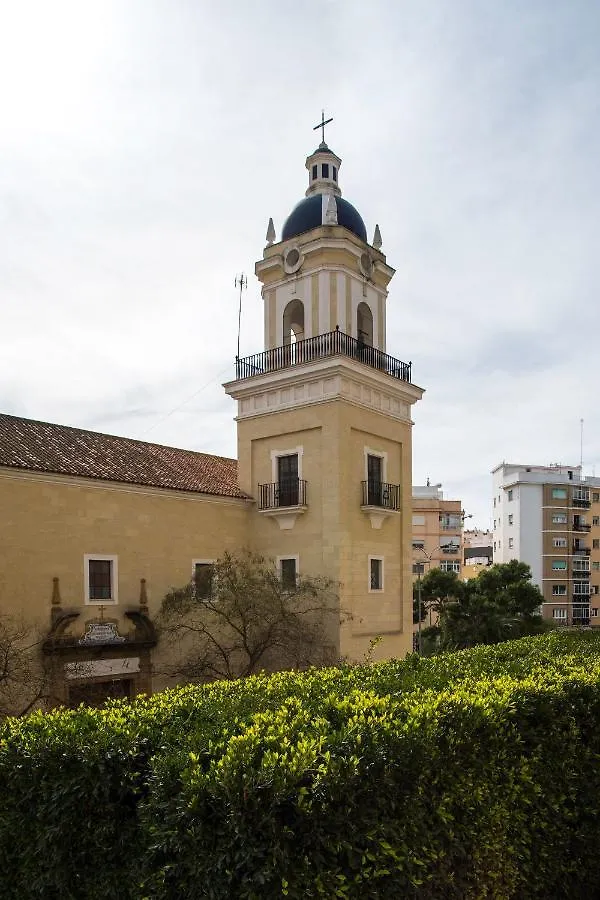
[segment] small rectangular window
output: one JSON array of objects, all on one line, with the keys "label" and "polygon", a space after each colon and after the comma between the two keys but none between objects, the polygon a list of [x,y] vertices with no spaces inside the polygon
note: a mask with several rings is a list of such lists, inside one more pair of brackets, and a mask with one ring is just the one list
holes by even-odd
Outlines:
[{"label": "small rectangular window", "polygon": [[424,526],[425,524],[425,516],[423,515],[418,515],[418,514],[412,516],[412,525],[415,526]]},{"label": "small rectangular window", "polygon": [[567,515],[562,513],[557,513],[552,515],[552,524],[567,524]]},{"label": "small rectangular window", "polygon": [[287,588],[292,588],[296,586],[297,580],[297,572],[296,557],[290,558],[282,558],[280,561],[280,573],[282,584]]},{"label": "small rectangular window", "polygon": [[375,557],[369,557],[369,582],[371,591],[379,591],[383,590],[383,559]]},{"label": "small rectangular window", "polygon": [[90,559],[88,562],[89,584],[89,601],[95,601],[112,600],[112,561],[101,559]]},{"label": "small rectangular window", "polygon": [[317,179],[318,172],[318,168],[316,164],[312,166],[312,177],[314,179],[312,180]]},{"label": "small rectangular window", "polygon": [[600,539],[593,539],[593,549],[600,549]]},{"label": "small rectangular window", "polygon": [[412,573],[415,575],[420,575],[424,574],[424,570],[425,566],[423,562],[417,562],[419,563],[414,563],[412,567]]},{"label": "small rectangular window", "polygon": [[496,507],[496,497],[494,496],[493,501],[493,505],[495,509]]},{"label": "small rectangular window", "polygon": [[567,547],[567,539],[562,537],[558,537],[553,539],[553,546],[557,548],[562,548]]},{"label": "small rectangular window", "polygon": [[593,492],[592,494],[592,498],[593,502],[600,502],[600,492]]},{"label": "small rectangular window", "polygon": [[567,490],[564,488],[552,488],[552,499],[567,499]]},{"label": "small rectangular window", "polygon": [[593,561],[592,564],[592,569],[596,571],[600,571],[600,561]]},{"label": "small rectangular window", "polygon": [[514,520],[513,514],[509,514],[508,519],[508,523],[509,525],[513,525],[513,518]]},{"label": "small rectangular window", "polygon": [[413,549],[418,550],[424,549],[425,545],[423,540],[414,540],[413,539],[412,544]]},{"label": "small rectangular window", "polygon": [[508,539],[508,545],[509,549],[513,549],[514,544],[513,539],[512,537]]},{"label": "small rectangular window", "polygon": [[509,489],[507,492],[507,499],[509,502],[513,500],[513,489]]},{"label": "small rectangular window", "polygon": [[441,571],[448,572],[460,573],[460,563],[457,561],[442,561],[439,567]]},{"label": "small rectangular window", "polygon": [[554,584],[552,587],[552,594],[555,596],[564,596],[567,592],[567,588],[565,584]]},{"label": "small rectangular window", "polygon": [[207,600],[212,597],[213,587],[214,564],[210,562],[194,562],[194,574],[193,578],[194,586],[194,593],[197,600]]},{"label": "small rectangular window", "polygon": [[591,616],[593,617],[597,617],[598,615],[598,608],[592,608],[591,611]]},{"label": "small rectangular window", "polygon": [[564,560],[553,560],[552,563],[552,569],[555,570],[566,570],[567,568],[567,562]]},{"label": "small rectangular window", "polygon": [[337,181],[337,170],[336,166],[332,166],[333,178],[334,181]]},{"label": "small rectangular window", "polygon": [[593,516],[592,521],[593,526],[597,526],[600,525],[600,517],[598,516]]},{"label": "small rectangular window", "polygon": [[322,163],[322,177],[325,178],[329,178],[329,164]]},{"label": "small rectangular window", "polygon": [[598,595],[600,592],[600,586],[598,585],[593,585],[592,588],[592,594],[594,595]]},{"label": "small rectangular window", "polygon": [[566,621],[567,617],[567,610],[564,608],[554,608],[553,611],[553,618],[562,621]]}]

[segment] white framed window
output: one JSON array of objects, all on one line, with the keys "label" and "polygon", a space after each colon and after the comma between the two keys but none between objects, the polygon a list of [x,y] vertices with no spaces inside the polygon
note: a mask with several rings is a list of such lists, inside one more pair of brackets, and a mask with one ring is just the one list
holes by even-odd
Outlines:
[{"label": "white framed window", "polygon": [[283,449],[275,449],[271,451],[272,482],[276,484],[279,480],[280,465],[279,464],[279,458],[286,457],[297,457],[297,478],[302,480],[303,460],[303,446],[293,447],[295,448]]},{"label": "white framed window", "polygon": [[514,543],[514,541],[512,537],[511,536],[508,540],[508,545],[509,549],[513,549]]},{"label": "white framed window", "polygon": [[567,513],[554,513],[552,516],[552,524],[567,524]]},{"label": "white framed window", "polygon": [[289,555],[277,557],[277,561],[279,576],[283,586],[288,589],[295,588],[298,579],[299,565],[299,555]]},{"label": "white framed window", "polygon": [[567,547],[567,539],[563,537],[558,537],[553,539],[553,546],[557,548],[563,548]]},{"label": "white framed window", "polygon": [[508,523],[509,525],[513,525],[513,522],[514,518],[513,514],[509,514],[508,517]]},{"label": "white framed window", "polygon": [[196,599],[201,600],[207,600],[211,598],[213,593],[214,575],[214,569],[215,559],[196,559],[192,561],[192,582]]},{"label": "white framed window", "polygon": [[85,554],[84,559],[84,596],[86,605],[116,605],[118,601],[118,559],[117,555],[93,554]]},{"label": "white framed window", "polygon": [[441,561],[439,567],[441,571],[448,572],[454,572],[458,574],[460,573],[460,562],[456,561]]},{"label": "white framed window", "polygon": [[507,499],[509,502],[513,500],[513,489],[509,489],[507,492]]},{"label": "white framed window", "polygon": [[592,595],[596,595],[600,594],[600,586],[598,585],[593,585],[591,591]]},{"label": "white framed window", "polygon": [[597,617],[598,615],[598,608],[591,608],[591,609],[590,613],[592,617]]},{"label": "white framed window", "polygon": [[599,526],[600,524],[600,517],[598,516],[593,516],[592,519],[592,525],[595,526]]},{"label": "white framed window", "polygon": [[567,617],[567,612],[566,608],[560,608],[558,607],[553,609],[553,619],[561,621],[566,621]]},{"label": "white framed window", "polygon": [[379,465],[380,477],[380,481],[387,483],[387,462],[388,456],[387,452],[364,446],[364,478],[367,482],[371,477],[376,477],[375,470]]},{"label": "white framed window", "polygon": [[552,499],[567,499],[567,488],[552,488]]},{"label": "white framed window", "polygon": [[412,525],[415,526],[424,526],[425,524],[425,516],[420,514],[417,514],[412,516]]},{"label": "white framed window", "polygon": [[369,592],[380,592],[384,590],[384,558],[377,556],[368,556],[368,576]]},{"label": "white framed window", "polygon": [[552,563],[552,569],[555,570],[567,570],[567,562],[564,560],[553,560]]},{"label": "white framed window", "polygon": [[552,592],[553,596],[565,596],[567,593],[567,586],[564,584],[552,584]]}]

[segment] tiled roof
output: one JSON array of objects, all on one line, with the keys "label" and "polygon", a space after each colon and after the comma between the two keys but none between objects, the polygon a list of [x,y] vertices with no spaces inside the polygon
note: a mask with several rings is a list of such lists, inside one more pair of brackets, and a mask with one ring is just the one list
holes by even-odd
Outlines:
[{"label": "tiled roof", "polygon": [[0,466],[104,480],[216,495],[243,498],[237,479],[237,461],[233,459],[159,445],[122,437],[0,414]]}]

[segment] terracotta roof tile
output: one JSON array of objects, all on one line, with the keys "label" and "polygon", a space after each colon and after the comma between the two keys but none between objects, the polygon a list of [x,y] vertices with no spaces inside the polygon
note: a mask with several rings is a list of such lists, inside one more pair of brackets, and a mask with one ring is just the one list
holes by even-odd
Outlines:
[{"label": "terracotta roof tile", "polygon": [[17,417],[0,413],[0,466],[98,479],[215,495],[244,498],[237,480],[237,460],[145,442],[137,440]]}]

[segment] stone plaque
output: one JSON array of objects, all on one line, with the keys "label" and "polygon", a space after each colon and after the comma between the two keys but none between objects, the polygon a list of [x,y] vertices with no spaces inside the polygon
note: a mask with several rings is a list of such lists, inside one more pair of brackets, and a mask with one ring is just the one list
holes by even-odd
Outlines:
[{"label": "stone plaque", "polygon": [[65,664],[65,676],[70,679],[76,679],[119,676],[137,673],[140,669],[140,661],[139,657],[132,657],[128,658],[83,661],[70,663]]},{"label": "stone plaque", "polygon": [[81,645],[124,643],[125,637],[118,635],[117,627],[114,623],[100,622],[96,622],[87,624],[85,635],[77,642]]}]

